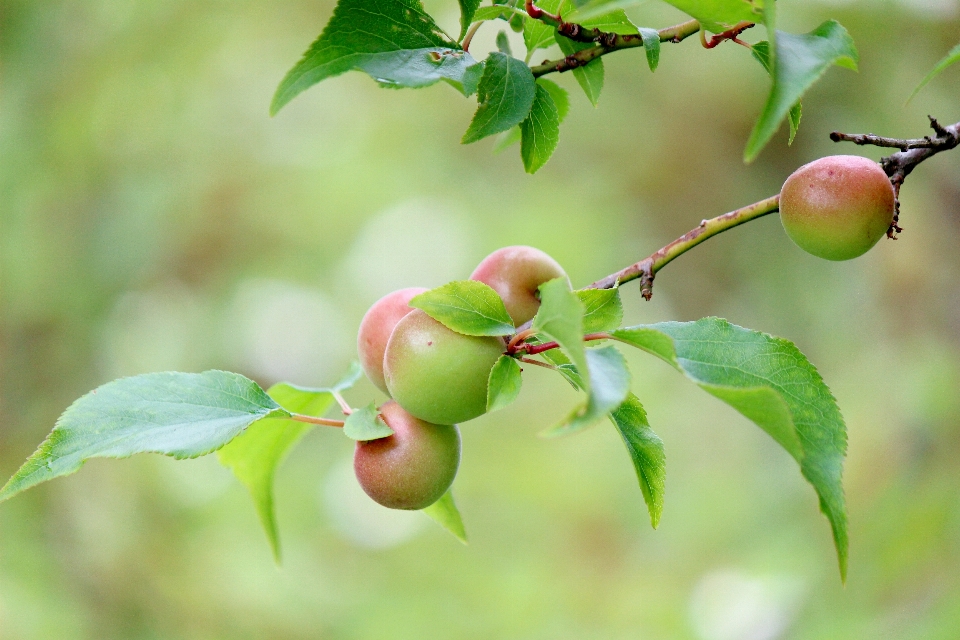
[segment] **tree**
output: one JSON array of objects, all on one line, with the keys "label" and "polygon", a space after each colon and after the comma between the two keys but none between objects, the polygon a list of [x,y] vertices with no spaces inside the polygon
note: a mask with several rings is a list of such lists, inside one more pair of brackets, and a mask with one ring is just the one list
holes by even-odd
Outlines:
[{"label": "tree", "polygon": [[[463,343],[502,344],[502,350],[483,361],[485,409],[493,411],[509,404],[521,390],[521,363],[550,368],[584,393],[583,402],[546,434],[568,434],[609,418],[624,440],[655,527],[659,520],[664,498],[664,447],[649,425],[639,398],[632,393],[625,361],[612,342],[636,347],[667,362],[695,383],[752,419],[796,459],[830,522],[843,575],[846,569],[847,531],[840,472],[846,446],[844,424],[833,397],[815,369],[791,342],[716,319],[622,327],[621,286],[638,279],[642,296],[650,300],[655,274],[670,262],[714,235],[779,210],[776,195],[702,223],[653,254],[584,288],[573,290],[563,276],[539,282],[541,306],[534,319],[517,327],[498,292],[476,280],[454,281],[410,300],[420,319],[452,334]],[[544,76],[571,70],[590,101],[595,103],[603,85],[602,56],[641,47],[651,71],[657,67],[662,48],[698,35],[706,50],[728,41],[747,47],[773,78],[769,97],[745,146],[744,158],[752,162],[786,119],[792,141],[800,122],[800,97],[832,65],[856,67],[857,55],[852,39],[840,24],[832,20],[803,35],[776,32],[774,7],[732,0],[719,3],[674,2],[693,19],[662,29],[637,28],[622,10],[598,1],[581,7],[557,3],[486,6],[463,1],[460,37],[446,35],[416,1],[381,2],[373,13],[366,2],[342,1],[319,39],[279,85],[272,108],[275,113],[301,91],[326,78],[350,70],[362,70],[387,87],[423,87],[444,80],[467,97],[477,94],[479,107],[462,140],[468,144],[499,133],[503,146],[519,140],[524,167],[532,174],[543,166],[557,147],[560,123],[570,108],[567,93]],[[250,489],[276,552],[279,548],[272,504],[272,472],[309,424],[336,426],[360,442],[391,437],[393,431],[378,417],[376,405],[354,410],[341,395],[359,376],[355,369],[333,388],[305,388],[283,382],[266,391],[244,376],[214,370],[199,374],[157,373],[111,382],[79,400],[64,413],[53,432],[0,493],[0,501],[42,481],[73,472],[90,457],[121,457],[147,451],[187,458],[214,452]],[[900,149],[880,163],[895,194],[918,163],[960,144],[960,123],[944,127],[931,118],[934,136],[906,140],[836,133],[833,139]],[[468,53],[472,39],[484,23],[521,28],[528,51],[525,62],[513,56],[506,36],[498,39],[499,49],[480,62]],[[460,536],[464,527],[448,493],[427,511]],[[531,66],[528,62],[535,51],[556,44],[565,56]],[[759,23],[767,29],[767,39],[748,46],[740,36]],[[887,231],[890,238],[900,231],[897,203]],[[960,56],[955,48],[931,73],[937,73]],[[322,417],[336,403],[342,408],[343,420]]]}]

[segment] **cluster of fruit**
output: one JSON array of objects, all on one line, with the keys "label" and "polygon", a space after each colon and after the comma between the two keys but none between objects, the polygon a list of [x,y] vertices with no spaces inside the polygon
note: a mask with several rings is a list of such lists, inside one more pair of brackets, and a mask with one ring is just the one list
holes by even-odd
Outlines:
[{"label": "cluster of fruit", "polygon": [[[379,409],[381,417],[395,434],[384,438],[357,442],[353,464],[359,482],[368,495],[383,506],[400,509],[423,509],[439,499],[453,482],[460,460],[460,436],[456,425],[482,415],[487,410],[488,376],[508,345],[502,337],[464,335],[451,330],[421,310],[409,307],[410,301],[427,289],[409,288],[393,292],[376,302],[363,317],[357,337],[361,367],[372,382],[392,398]],[[888,177],[874,161],[856,156],[829,156],[800,167],[784,183],[779,202],[782,223],[789,237],[806,252],[831,260],[845,260],[859,256],[876,244],[893,222],[896,196]],[[531,320],[539,309],[538,287],[547,281],[566,276],[561,266],[542,251],[525,245],[502,248],[485,258],[469,278],[486,284],[499,294],[516,328]]]},{"label": "cluster of fruit", "polygon": [[[354,458],[355,473],[364,491],[379,504],[396,509],[422,509],[439,499],[453,482],[460,461],[460,438],[457,424],[476,418],[486,412],[488,379],[492,368],[508,346],[502,337],[460,335],[423,312],[409,306],[410,300],[427,289],[409,288],[392,292],[372,305],[362,320],[358,335],[358,349],[361,366],[370,380],[393,399],[379,408],[382,419],[395,433],[389,437],[357,443]],[[481,262],[469,279],[483,282],[498,293],[516,327],[533,319],[539,307],[538,287],[545,282],[566,275],[561,266],[544,252],[528,246],[512,246],[495,251]]]}]

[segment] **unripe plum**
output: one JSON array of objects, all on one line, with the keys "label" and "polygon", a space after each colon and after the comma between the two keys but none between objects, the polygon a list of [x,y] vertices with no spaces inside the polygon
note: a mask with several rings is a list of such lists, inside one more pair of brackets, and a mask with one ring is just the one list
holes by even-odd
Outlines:
[{"label": "unripe plum", "polygon": [[831,260],[846,260],[860,256],[876,244],[886,233],[893,219],[895,204],[894,190],[888,177],[877,163],[864,157],[839,155],[821,158],[801,167],[788,177],[781,192],[779,205],[782,224],[787,234],[799,247],[816,256]]},{"label": "unripe plum", "polygon": [[460,460],[460,436],[457,426],[430,424],[411,415],[395,402],[390,400],[380,408],[381,415],[394,434],[384,438],[356,443],[354,458],[355,475],[364,491],[374,500],[385,507],[412,510],[423,509],[442,497],[454,480]]},{"label": "unripe plum", "polygon": [[398,290],[386,295],[371,306],[362,319],[358,333],[358,353],[361,366],[368,378],[382,391],[387,392],[383,371],[383,360],[387,342],[394,328],[401,319],[413,310],[408,304],[411,299],[428,289],[414,287]]},{"label": "unripe plum", "polygon": [[567,276],[562,267],[552,258],[541,250],[527,246],[510,246],[499,249],[487,256],[477,267],[470,278],[487,284],[499,294],[516,326],[520,326],[533,318],[539,309],[538,287],[546,281]]},{"label": "unripe plum", "polygon": [[402,318],[395,328],[388,341],[384,358],[384,375],[389,393],[401,406],[416,417],[431,423],[448,425],[468,421],[486,412],[488,379],[491,369],[505,349],[505,344],[501,338],[462,335],[447,328],[418,308]]}]

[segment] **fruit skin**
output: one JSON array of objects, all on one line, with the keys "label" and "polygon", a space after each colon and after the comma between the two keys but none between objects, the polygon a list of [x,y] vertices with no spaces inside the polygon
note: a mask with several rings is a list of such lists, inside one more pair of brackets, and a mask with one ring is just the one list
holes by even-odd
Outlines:
[{"label": "fruit skin", "polygon": [[781,220],[786,233],[799,247],[816,256],[830,260],[846,260],[860,256],[874,246],[886,233],[893,219],[895,204],[894,190],[888,177],[876,162],[863,157],[838,155],[825,157],[799,167],[784,183],[779,202]]},{"label": "fruit skin", "polygon": [[411,299],[428,289],[413,287],[395,291],[381,298],[371,306],[364,316],[360,324],[357,341],[360,364],[367,377],[382,391],[388,392],[383,372],[383,360],[387,342],[394,328],[401,319],[413,310],[408,304]]},{"label": "fruit skin", "polygon": [[419,510],[431,505],[445,493],[455,478],[459,465],[461,449],[460,434],[456,425],[436,425],[418,419],[407,412],[394,401],[389,401],[380,408],[381,415],[394,434],[385,438],[369,441],[357,441],[354,454],[354,470],[359,483],[368,496],[383,506],[395,509]]},{"label": "fruit skin", "polygon": [[449,425],[468,421],[486,412],[488,378],[492,367],[505,350],[505,343],[501,338],[468,336],[454,332],[427,315],[424,311],[417,309],[400,320],[389,339],[384,358],[384,373],[389,393],[406,411],[429,423]]},{"label": "fruit skin", "polygon": [[558,277],[566,277],[565,271],[555,260],[541,250],[527,246],[508,246],[493,252],[482,261],[474,271],[470,279],[483,282],[495,290],[503,300],[507,310],[514,322],[515,326],[519,326],[534,318],[541,304],[537,295],[538,287],[543,283]]}]

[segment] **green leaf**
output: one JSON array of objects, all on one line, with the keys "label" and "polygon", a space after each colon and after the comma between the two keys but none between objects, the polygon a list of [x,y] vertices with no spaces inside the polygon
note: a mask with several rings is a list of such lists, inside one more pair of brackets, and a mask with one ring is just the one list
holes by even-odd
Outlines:
[{"label": "green leaf", "polygon": [[544,352],[539,355],[548,362],[556,366],[556,370],[575,390],[580,391],[584,389],[583,381],[576,367],[559,349]]},{"label": "green leaf", "polygon": [[522,370],[516,359],[502,354],[492,369],[489,376],[487,404],[487,412],[492,412],[504,408],[513,402],[519,395],[522,384]]},{"label": "green leaf", "polygon": [[438,523],[463,543],[467,545],[467,537],[460,513],[455,504],[451,491],[449,489],[438,501],[422,510],[422,512]]},{"label": "green leaf", "polygon": [[[532,322],[532,328],[556,342],[580,372],[588,371],[583,338],[583,308],[576,295],[571,291],[569,281],[562,276],[540,285],[541,305]],[[591,386],[587,376],[580,385],[587,391]]]},{"label": "green leaf", "polygon": [[841,478],[843,460],[846,452],[846,431],[843,419],[832,395],[817,371],[793,344],[785,340],[739,327],[719,318],[706,318],[695,322],[671,322],[628,328],[611,332],[615,338],[654,354],[671,364],[706,391],[727,403],[765,430],[800,463],[802,473],[818,493],[821,509],[830,521],[837,550],[841,574],[845,579],[848,547],[846,514]]},{"label": "green leaf", "polygon": [[586,349],[586,356],[591,386],[586,404],[576,410],[561,423],[542,432],[543,437],[552,437],[572,433],[590,426],[618,407],[626,399],[630,386],[630,375],[624,358],[614,346]]},{"label": "green leaf", "polygon": [[[599,56],[584,66],[573,69],[574,76],[593,106],[597,105],[604,81],[604,70],[603,61]],[[578,43],[563,37],[558,37],[557,42],[562,52],[566,56],[572,55],[580,50],[596,46],[590,43]]]},{"label": "green leaf", "polygon": [[460,25],[461,23],[461,30],[458,38],[458,42],[462,41],[466,34],[470,25],[475,19],[475,15],[482,0],[459,0],[461,12]]},{"label": "green leaf", "polygon": [[492,52],[486,60],[485,67],[478,88],[478,108],[468,129],[462,138],[462,143],[467,144],[509,129],[523,121],[530,112],[535,94],[535,80],[529,67],[521,61],[499,52]]},{"label": "green leaf", "polygon": [[419,0],[383,0],[373,3],[362,0],[340,0],[330,20],[319,37],[280,83],[272,101],[270,113],[275,114],[295,96],[318,82],[354,69],[366,72],[383,85],[399,87],[424,87],[445,78],[456,86],[462,85],[463,75],[476,61],[452,42],[424,10]]},{"label": "green leaf", "polygon": [[[612,9],[602,14],[586,19],[580,21],[581,25],[588,28],[596,28],[609,33],[615,33],[623,35],[640,33],[638,29],[630,20],[622,9]],[[565,3],[564,16],[573,12],[566,9],[574,7],[571,2],[568,0]]]},{"label": "green leaf", "polygon": [[645,411],[638,398],[632,392],[623,403],[609,415],[611,420],[620,432],[634,466],[642,493],[647,506],[653,528],[657,529],[663,509],[665,489],[665,454],[663,441],[657,436],[649,425]]},{"label": "green leaf", "polygon": [[[539,20],[528,18],[524,22],[524,28],[523,32],[524,42],[528,55],[533,53],[537,49],[549,47],[555,43],[554,35],[555,33],[555,28]],[[536,3],[539,8],[548,13],[556,15],[560,10],[564,0],[540,0]]]},{"label": "green leaf", "polygon": [[661,44],[658,30],[646,28],[640,28],[639,32],[642,38],[643,43],[649,67],[652,73],[658,67],[660,54]]},{"label": "green leaf", "polygon": [[948,67],[956,62],[960,61],[960,43],[952,49],[951,49],[945,57],[939,61],[929,73],[924,77],[911,94],[907,101],[908,102],[928,83]]},{"label": "green leaf", "polygon": [[770,95],[746,145],[744,156],[746,163],[754,160],[778,129],[780,124],[808,88],[833,64],[856,70],[858,55],[852,38],[840,24],[831,20],[824,23],[808,34],[798,35],[777,31],[775,39],[773,65],[773,84]]},{"label": "green leaf", "polygon": [[572,22],[581,24],[594,18],[602,17],[614,11],[645,4],[649,0],[591,0],[584,3],[578,1],[573,4],[579,5],[576,9],[570,13],[565,15],[565,20]]},{"label": "green leaf", "polygon": [[733,26],[742,21],[755,22],[761,22],[763,18],[763,8],[765,3],[761,0],[665,0],[670,4],[698,20],[705,29],[714,33],[719,33]]},{"label": "green leaf", "polygon": [[512,52],[508,37],[505,31],[501,30],[496,37],[496,45],[499,52],[512,57]]},{"label": "green leaf", "polygon": [[502,336],[514,333],[515,327],[499,295],[490,287],[484,283],[473,280],[451,282],[432,290],[420,294],[411,299],[409,306],[423,310],[431,317],[452,330],[465,335],[478,336]]},{"label": "green leaf", "polygon": [[492,5],[494,6],[481,7],[474,13],[473,18],[474,22],[493,20],[501,18],[508,21],[511,16],[527,17],[527,13],[522,9],[508,5]]},{"label": "green leaf", "polygon": [[362,408],[356,409],[346,418],[343,430],[345,435],[356,441],[367,441],[379,439],[393,435],[394,431],[381,419],[374,402]]},{"label": "green leaf", "polygon": [[533,174],[547,162],[558,144],[560,119],[558,110],[549,91],[537,83],[536,94],[530,113],[521,125],[521,155],[526,173]]},{"label": "green leaf", "polygon": [[587,289],[574,291],[584,308],[583,333],[594,333],[612,330],[618,328],[622,322],[623,308],[618,289],[618,287],[607,289]]},{"label": "green leaf", "polygon": [[[292,449],[314,425],[283,418],[267,418],[256,423],[216,452],[220,463],[229,469],[248,490],[272,548],[276,561],[280,560],[279,534],[275,516],[273,493],[273,483],[276,470]],[[310,389],[286,383],[274,384],[267,393],[287,411],[321,417],[334,403],[333,390],[342,391],[352,386],[363,373],[358,363],[354,362],[348,372],[336,385],[328,389]]]},{"label": "green leaf", "polygon": [[537,85],[547,90],[552,98],[557,109],[560,123],[562,122],[568,114],[570,105],[568,92],[552,81],[545,78],[540,78],[536,81]]},{"label": "green leaf", "polygon": [[[754,58],[759,61],[768,73],[772,74],[769,42],[762,41],[755,44],[751,49]],[[801,101],[798,100],[791,108],[788,113],[788,119],[790,127],[790,133],[787,146],[792,145],[799,127],[802,114],[802,108]]]},{"label": "green leaf", "polygon": [[89,459],[94,457],[123,458],[139,453],[160,453],[180,459],[202,456],[218,449],[238,435],[250,424],[263,418],[288,414],[254,382],[238,374],[221,371],[208,371],[198,374],[168,372],[147,374],[118,380],[105,384],[77,400],[59,417],[52,432],[0,491],[0,502],[36,484],[75,472]]},{"label": "green leaf", "polygon": [[495,141],[493,149],[493,153],[499,153],[513,145],[521,141],[522,137],[521,127],[518,125],[509,130],[498,135]]}]

